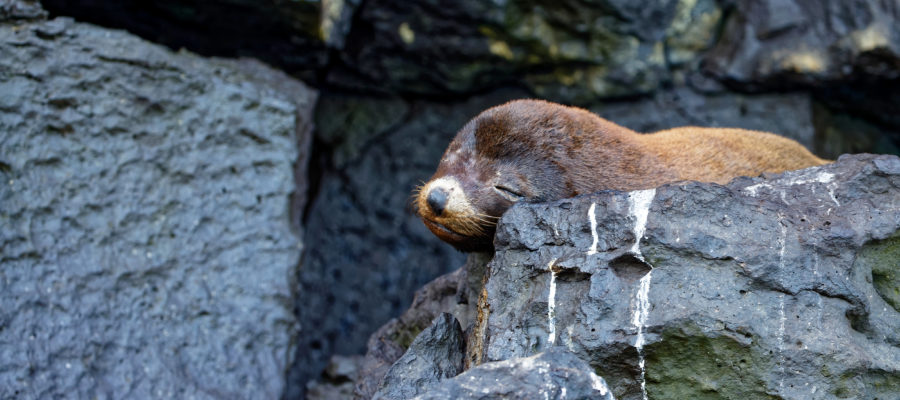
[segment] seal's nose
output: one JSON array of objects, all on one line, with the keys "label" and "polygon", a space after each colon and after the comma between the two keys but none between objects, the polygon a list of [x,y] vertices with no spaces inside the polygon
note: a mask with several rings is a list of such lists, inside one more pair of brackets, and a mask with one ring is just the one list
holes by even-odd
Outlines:
[{"label": "seal's nose", "polygon": [[440,216],[443,212],[447,204],[448,194],[443,188],[435,187],[428,194],[426,201],[433,214],[436,216]]}]

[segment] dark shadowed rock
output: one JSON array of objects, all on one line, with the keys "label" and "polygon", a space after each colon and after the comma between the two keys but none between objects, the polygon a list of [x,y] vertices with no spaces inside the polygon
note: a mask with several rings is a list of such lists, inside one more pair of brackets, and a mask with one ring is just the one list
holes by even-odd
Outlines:
[{"label": "dark shadowed rock", "polygon": [[[168,46],[173,49],[185,48],[207,56],[258,58],[304,79],[315,80],[316,69],[325,67],[328,60],[328,43],[337,44],[342,38],[346,17],[340,9],[329,7],[330,12],[324,13],[319,1],[243,0],[166,0],[144,1],[68,0],[41,0],[50,14],[67,16],[104,26],[127,30],[150,41]],[[323,17],[329,21],[327,31],[322,31],[320,21]],[[352,3],[355,1],[329,1],[325,3]]]},{"label": "dark shadowed rock", "polygon": [[358,355],[352,356],[348,356],[334,355],[330,360],[321,377],[317,380],[309,382],[306,387],[306,391],[305,395],[307,400],[338,400],[351,399],[353,395],[355,383],[359,379],[363,357]]},{"label": "dark shadowed rock", "polygon": [[440,399],[520,400],[543,399],[613,400],[612,394],[604,380],[593,372],[591,366],[563,347],[552,347],[534,356],[482,364],[456,377],[442,382],[434,388],[415,398],[419,400]]},{"label": "dark shadowed rock", "polygon": [[[361,142],[344,141],[335,148],[335,158],[341,157],[343,167],[331,166],[325,171],[317,198],[312,201],[306,227],[306,253],[299,275],[297,306],[300,325],[316,327],[316,331],[299,338],[298,359],[292,380],[302,383],[318,375],[331,354],[364,353],[368,337],[381,326],[404,311],[409,305],[416,290],[436,277],[458,268],[464,263],[465,256],[436,238],[413,213],[409,200],[414,188],[432,174],[442,153],[456,132],[469,118],[486,108],[522,95],[516,91],[502,91],[468,99],[464,102],[443,104],[430,101],[418,101],[408,106],[410,115],[400,125],[387,127],[389,118],[367,119],[370,131],[353,136]],[[357,110],[349,115],[367,118],[381,111],[376,108],[370,111]],[[362,99],[353,104],[377,106]],[[435,313],[425,320],[426,327],[439,313]],[[396,106],[389,109],[404,110],[407,106]]]},{"label": "dark shadowed rock", "polygon": [[[524,85],[541,97],[563,101],[585,103],[600,97],[633,95],[653,91],[668,78],[667,63],[685,63],[712,44],[722,12],[715,1],[662,0],[635,4],[623,1],[505,2],[461,2],[376,0],[365,2],[359,9],[358,23],[340,55],[340,64],[330,71],[327,80],[336,85],[425,94],[465,93],[508,84]],[[672,59],[667,60],[667,46]]]},{"label": "dark shadowed rock", "polygon": [[404,355],[393,364],[385,376],[372,400],[396,400],[409,399],[425,392],[443,380],[454,377],[462,372],[465,346],[463,334],[458,321],[450,313],[441,313],[431,325],[417,336]]},{"label": "dark shadowed rock", "polygon": [[[704,56],[703,69],[730,86],[746,90],[769,90],[782,91],[788,87],[813,89],[817,97],[834,108],[849,111],[900,130],[900,34],[900,10],[894,0],[849,1],[837,0],[767,0],[763,1],[737,1],[734,8],[715,47]],[[895,133],[893,143],[900,143]]]},{"label": "dark shadowed rock", "polygon": [[808,83],[842,80],[856,73],[889,80],[900,78],[900,44],[897,40],[900,30],[896,22],[900,16],[900,10],[893,1],[791,0],[767,0],[763,1],[737,1],[734,14],[728,20],[722,38],[706,60],[709,69],[722,77],[737,83],[752,85],[772,84],[781,81]]},{"label": "dark shadowed rock", "polygon": [[692,399],[712,394],[726,398],[775,398],[780,399],[889,398],[900,391],[900,313],[895,307],[898,264],[895,246],[900,233],[900,157],[858,155],[841,157],[835,164],[760,178],[739,178],[727,185],[687,183],[628,193],[606,192],[548,204],[520,205],[505,213],[494,239],[498,250],[489,266],[486,303],[491,312],[484,328],[484,361],[506,360],[556,346],[567,346],[606,378],[618,399],[640,399],[644,390],[654,399]]},{"label": "dark shadowed rock", "polygon": [[289,197],[294,189],[293,164],[298,161],[297,143],[305,140],[301,115],[308,114],[316,93],[284,78],[279,90],[255,82],[268,80],[230,64],[172,52],[127,34],[58,18],[46,22],[0,24],[0,231],[0,399],[74,398],[281,398],[286,368],[292,363],[297,324],[293,313],[292,286],[301,246],[289,223]]},{"label": "dark shadowed rock", "polygon": [[391,320],[372,334],[368,341],[367,350],[355,391],[357,398],[369,399],[373,396],[388,370],[404,353],[408,349],[415,338],[436,318],[443,313],[450,313],[465,326],[471,325],[470,310],[474,308],[475,300],[466,296],[468,271],[468,265],[453,272],[440,276],[417,291],[413,303],[400,317]]},{"label": "dark shadowed rock", "polygon": [[[605,118],[640,132],[648,133],[670,128],[686,126],[721,127],[734,127],[771,132],[794,139],[810,149],[814,149],[813,109],[809,95],[804,93],[770,94],[762,94],[750,95],[725,92],[707,93],[685,87],[671,90],[658,91],[651,97],[637,100],[601,104],[591,107],[592,111]],[[833,150],[847,148],[837,144]]]}]

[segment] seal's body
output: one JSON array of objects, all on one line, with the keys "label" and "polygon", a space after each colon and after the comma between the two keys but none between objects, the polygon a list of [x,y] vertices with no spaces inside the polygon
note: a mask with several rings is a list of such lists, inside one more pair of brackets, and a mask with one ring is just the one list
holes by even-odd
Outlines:
[{"label": "seal's body", "polygon": [[516,202],[543,202],[609,189],[628,191],[656,187],[663,184],[686,180],[725,183],[738,176],[754,176],[764,172],[779,172],[826,164],[826,160],[816,157],[797,142],[769,133],[737,129],[683,127],[647,134],[640,134],[606,120],[586,110],[537,100],[517,100],[484,111],[462,128],[446,150],[435,174],[416,194],[415,201],[419,215],[428,228],[440,238],[463,251],[491,251],[496,222],[503,213]]}]

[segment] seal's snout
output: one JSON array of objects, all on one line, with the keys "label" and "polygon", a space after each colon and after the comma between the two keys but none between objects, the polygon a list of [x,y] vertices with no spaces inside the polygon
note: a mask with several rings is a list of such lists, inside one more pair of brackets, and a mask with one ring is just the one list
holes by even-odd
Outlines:
[{"label": "seal's snout", "polygon": [[430,230],[441,239],[453,245],[461,251],[489,251],[492,247],[494,218],[484,214],[473,206],[464,189],[462,182],[454,176],[441,176],[426,183],[416,196],[416,204],[417,212],[426,226]]},{"label": "seal's snout", "polygon": [[427,204],[430,209],[435,216],[441,216],[447,204],[448,198],[448,194],[445,189],[438,187],[433,187],[427,195]]}]

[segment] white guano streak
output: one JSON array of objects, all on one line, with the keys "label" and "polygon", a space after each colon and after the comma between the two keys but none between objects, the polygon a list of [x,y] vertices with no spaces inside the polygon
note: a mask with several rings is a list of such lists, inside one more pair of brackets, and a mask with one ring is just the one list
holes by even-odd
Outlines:
[{"label": "white guano streak", "polygon": [[[633,316],[632,323],[637,329],[637,336],[634,345],[639,356],[640,380],[643,400],[647,400],[645,360],[643,353],[644,337],[643,330],[649,314],[649,290],[652,274],[652,265],[651,270],[640,279],[640,284],[637,296],[637,306]],[[640,250],[640,242],[644,235],[650,206],[655,196],[655,189],[629,192],[630,213],[635,219],[634,231],[635,241],[630,250],[632,254],[642,261],[646,262]]]},{"label": "white guano streak", "polygon": [[637,298],[638,300],[638,306],[636,311],[633,316],[632,322],[638,331],[634,346],[638,352],[640,373],[640,381],[642,393],[642,399],[648,400],[646,389],[645,372],[645,361],[643,353],[644,338],[643,329],[646,323],[649,313],[649,288],[652,274],[652,270],[640,279],[640,285]]},{"label": "white guano streak", "polygon": [[556,338],[555,307],[556,283],[556,273],[553,269],[554,265],[557,260],[556,257],[549,262],[548,267],[551,275],[549,288],[548,303],[548,310],[547,314],[548,322],[548,342],[550,346],[554,346]]},{"label": "white guano streak", "polygon": [[[783,390],[784,384],[784,378],[786,370],[784,356],[784,345],[786,329],[785,328],[786,319],[785,306],[785,293],[779,293],[779,311],[780,321],[778,333],[778,345],[781,358],[780,369],[781,375],[779,381],[779,388]],[[778,241],[780,246],[779,255],[779,274],[783,274],[785,270],[785,262],[786,244],[787,228],[783,222],[783,216],[779,215],[778,221],[780,225],[780,236]]]},{"label": "white guano streak", "polygon": [[[826,184],[830,198],[837,206],[841,205],[835,195],[835,189],[837,188],[837,184],[833,182],[835,175],[829,172],[821,171],[811,177],[807,176],[796,177],[779,183],[783,185],[790,186],[814,183],[819,183]],[[757,184],[745,187],[745,188],[741,190],[747,192],[750,196],[754,197],[758,196],[760,188],[766,188],[774,191],[774,188],[771,184],[764,182]],[[783,188],[780,192],[783,202],[785,194]]]},{"label": "white guano streak", "polygon": [[634,191],[629,193],[629,204],[630,208],[629,213],[635,217],[635,224],[634,229],[635,241],[630,250],[632,253],[642,261],[645,261],[641,253],[639,246],[641,240],[646,230],[646,225],[650,206],[655,195],[656,189]]},{"label": "white guano streak", "polygon": [[591,385],[593,389],[599,391],[601,396],[605,396],[610,391],[604,379],[597,375],[591,371],[589,371],[591,381]]},{"label": "white guano streak", "polygon": [[593,240],[590,248],[587,252],[587,255],[592,255],[597,253],[598,238],[596,217],[595,213],[596,203],[592,203],[589,209],[588,214],[590,222],[591,227],[591,231]]}]

